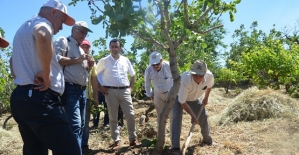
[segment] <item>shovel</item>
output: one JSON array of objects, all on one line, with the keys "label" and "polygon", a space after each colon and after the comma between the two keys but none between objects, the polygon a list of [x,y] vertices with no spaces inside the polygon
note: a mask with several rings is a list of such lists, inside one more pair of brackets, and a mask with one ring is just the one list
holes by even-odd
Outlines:
[{"label": "shovel", "polygon": [[[186,151],[190,141],[193,134],[193,131],[196,124],[194,123],[193,122],[189,132],[188,136],[182,148],[182,155],[185,155]],[[203,103],[199,111],[196,119],[198,120],[203,110],[204,106]]]}]

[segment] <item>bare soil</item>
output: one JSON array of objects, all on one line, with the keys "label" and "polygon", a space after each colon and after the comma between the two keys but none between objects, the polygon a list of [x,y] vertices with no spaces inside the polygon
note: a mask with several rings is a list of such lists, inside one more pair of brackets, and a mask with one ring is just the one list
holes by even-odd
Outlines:
[{"label": "bare soil", "polygon": [[[230,93],[226,94],[223,88],[215,88],[211,93],[209,103],[206,107],[207,111],[209,114],[209,120],[211,131],[211,135],[213,139],[214,143],[212,146],[206,146],[202,147],[199,145],[202,139],[199,125],[196,126],[186,154],[191,155],[218,154],[222,155],[241,154],[250,154],[254,155],[258,154],[269,155],[279,155],[283,154],[294,155],[299,155],[299,117],[285,117],[273,118],[256,121],[231,123],[224,125],[220,125],[213,118],[220,115],[223,110],[231,104],[238,95],[237,91],[231,91]],[[150,154],[153,148],[151,147],[143,147],[140,145],[136,147],[129,147],[127,128],[124,126],[121,132],[122,139],[120,148],[116,150],[112,150],[108,147],[111,143],[110,132],[109,128],[101,127],[95,129],[91,129],[89,143],[89,150],[83,152],[86,155],[102,155],[106,154],[129,155],[145,155]],[[22,154],[22,145],[23,145],[16,122],[11,118],[8,122],[6,129],[0,129],[0,155],[18,155]],[[142,126],[139,125],[139,117],[144,114],[146,110],[149,106],[143,104],[139,105],[134,101],[136,124],[136,130],[139,142],[143,139],[152,140],[156,138],[156,112],[154,109],[149,115],[149,121]],[[181,146],[182,146],[189,132],[191,125],[191,119],[189,115],[184,112],[181,139]],[[166,127],[166,140],[163,152],[164,155],[171,155],[171,146],[169,126],[169,121]],[[10,114],[5,114],[0,117],[0,125],[2,126],[4,121]],[[101,114],[100,124],[102,124],[103,118],[103,114]],[[282,94],[282,90],[276,92]],[[90,126],[92,126],[92,122],[90,122]]]}]

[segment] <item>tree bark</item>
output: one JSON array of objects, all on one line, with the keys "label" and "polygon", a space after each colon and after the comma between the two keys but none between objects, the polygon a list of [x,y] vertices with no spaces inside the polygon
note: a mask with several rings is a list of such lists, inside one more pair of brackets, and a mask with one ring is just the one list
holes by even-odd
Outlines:
[{"label": "tree bark", "polygon": [[160,118],[158,132],[158,139],[156,144],[152,153],[152,155],[158,155],[162,154],[163,148],[165,141],[165,130],[167,119],[175,100],[180,87],[180,83],[181,79],[180,75],[178,71],[177,60],[175,52],[175,50],[170,48],[169,54],[170,56],[170,67],[172,74],[172,78],[173,76],[174,83],[172,87],[168,93],[169,93],[168,96],[167,104],[163,109],[160,115]]}]

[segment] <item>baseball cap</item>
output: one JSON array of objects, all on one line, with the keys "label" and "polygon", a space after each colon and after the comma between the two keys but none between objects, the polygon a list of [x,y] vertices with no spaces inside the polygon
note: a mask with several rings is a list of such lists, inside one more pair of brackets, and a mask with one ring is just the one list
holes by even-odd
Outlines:
[{"label": "baseball cap", "polygon": [[85,39],[81,44],[82,45],[86,45],[91,46],[89,41]]},{"label": "baseball cap", "polygon": [[6,48],[9,44],[2,36],[0,32],[0,47],[2,48]]},{"label": "baseball cap", "polygon": [[75,27],[82,27],[88,30],[88,32],[94,33],[93,32],[93,31],[88,28],[88,24],[84,21],[77,21],[74,26]]},{"label": "baseball cap", "polygon": [[50,0],[46,2],[41,6],[44,7],[50,7],[58,10],[64,13],[67,17],[64,23],[65,24],[71,26],[75,24],[75,20],[67,14],[67,9],[66,7],[61,1],[57,0]]},{"label": "baseball cap", "polygon": [[150,63],[149,61],[150,65],[152,65],[160,63],[160,61],[162,58],[161,54],[159,52],[155,51],[151,53],[150,56]]},{"label": "baseball cap", "polygon": [[202,76],[206,74],[207,70],[207,66],[205,62],[201,60],[196,60],[193,64],[190,69],[190,73],[193,74],[202,75]]}]

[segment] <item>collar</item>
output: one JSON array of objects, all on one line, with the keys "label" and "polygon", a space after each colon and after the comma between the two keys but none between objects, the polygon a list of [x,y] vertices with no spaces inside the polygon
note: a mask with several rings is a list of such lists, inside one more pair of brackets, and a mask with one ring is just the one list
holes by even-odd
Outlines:
[{"label": "collar", "polygon": [[74,43],[76,46],[80,46],[80,44],[71,36],[67,37],[69,38],[70,42]]}]

